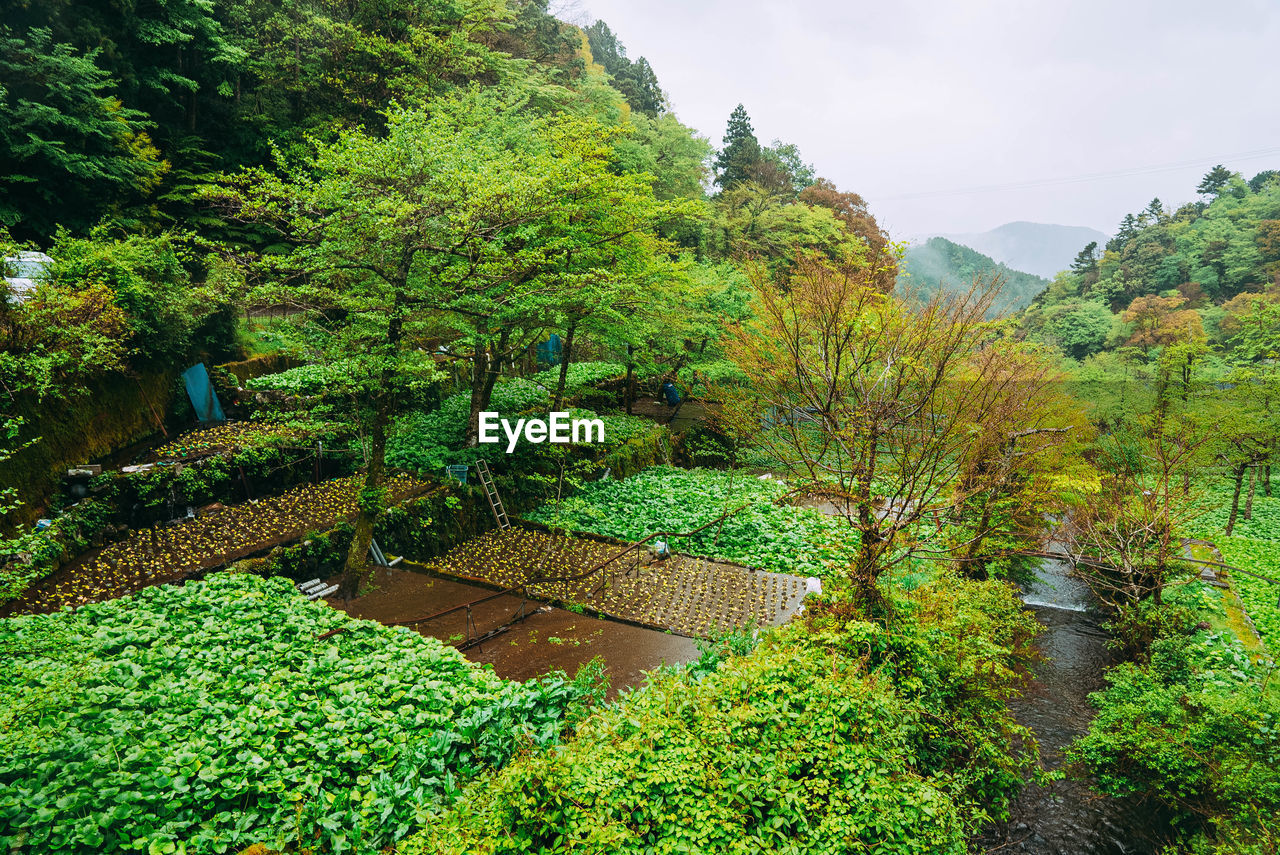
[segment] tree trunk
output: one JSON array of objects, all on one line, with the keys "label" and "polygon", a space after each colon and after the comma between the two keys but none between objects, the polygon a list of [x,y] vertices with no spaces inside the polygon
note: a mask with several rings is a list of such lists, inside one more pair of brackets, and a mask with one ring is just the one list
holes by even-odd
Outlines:
[{"label": "tree trunk", "polygon": [[471,389],[471,403],[468,423],[467,446],[474,446],[478,444],[479,414],[489,409],[493,391],[500,372],[501,358],[505,353],[510,333],[505,329],[500,335],[497,345],[491,349],[487,342],[476,348]]},{"label": "tree trunk", "polygon": [[877,535],[863,530],[853,569],[853,580],[858,597],[868,617],[877,617],[888,613],[888,603],[878,586],[878,579],[882,570],[881,561],[886,546]]},{"label": "tree trunk", "polygon": [[981,582],[987,578],[985,563],[979,557],[982,544],[989,533],[991,522],[991,511],[992,497],[987,497],[973,538],[961,563],[961,572],[967,577]]},{"label": "tree trunk", "polygon": [[484,385],[488,372],[489,353],[487,340],[476,345],[474,351],[470,395],[470,404],[467,431],[467,446],[474,446],[478,444],[479,414],[483,409]]},{"label": "tree trunk", "polygon": [[1271,466],[1269,463],[1264,466],[1263,477],[1264,495],[1269,498],[1272,496],[1271,473]]},{"label": "tree trunk", "polygon": [[[373,396],[374,415],[370,429],[370,445],[363,486],[357,498],[358,514],[355,525],[355,530],[344,565],[338,593],[348,602],[358,594],[361,580],[368,564],[368,556],[375,524],[385,505],[385,461],[387,432],[395,404],[393,385],[394,376],[390,368],[383,368],[378,389]],[[387,349],[393,352],[399,348],[403,333],[403,299],[408,273],[408,258],[400,269],[400,277],[387,329],[385,343]]]},{"label": "tree trunk", "polygon": [[560,411],[567,379],[567,373],[571,359],[574,337],[576,329],[576,322],[568,326],[564,342],[557,385],[552,404],[552,411]]},{"label": "tree trunk", "polygon": [[360,583],[368,564],[368,558],[375,523],[383,507],[381,493],[385,480],[385,459],[387,424],[389,420],[386,405],[381,405],[374,419],[370,434],[370,455],[360,496],[358,502],[359,514],[355,523],[355,531],[345,562],[338,594],[348,601],[358,595]]},{"label": "tree trunk", "polygon": [[628,344],[627,351],[628,357],[626,378],[624,392],[625,411],[627,415],[632,415],[632,408],[635,397],[635,365],[631,358],[633,354],[633,347]]},{"label": "tree trunk", "polygon": [[1257,476],[1257,466],[1252,466],[1249,470],[1249,486],[1246,500],[1243,512],[1243,519],[1249,522],[1252,518],[1253,502],[1256,490]]},{"label": "tree trunk", "polygon": [[1237,518],[1239,506],[1239,500],[1242,488],[1244,473],[1247,467],[1239,465],[1234,468],[1233,474],[1234,478],[1234,490],[1227,524],[1225,528],[1225,536],[1232,536],[1235,523]]}]

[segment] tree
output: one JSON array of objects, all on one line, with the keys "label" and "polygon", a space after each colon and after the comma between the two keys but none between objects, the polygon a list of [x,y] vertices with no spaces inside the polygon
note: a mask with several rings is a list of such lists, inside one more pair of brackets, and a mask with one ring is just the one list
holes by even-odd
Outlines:
[{"label": "tree", "polygon": [[1135,298],[1122,315],[1124,321],[1135,326],[1128,342],[1131,346],[1140,347],[1145,354],[1155,347],[1162,347],[1181,341],[1203,341],[1205,337],[1200,316],[1195,310],[1183,308],[1186,302],[1183,296],[1165,297],[1150,295]]},{"label": "tree", "polygon": [[838,269],[806,256],[782,287],[757,272],[755,320],[738,329],[727,350],[749,379],[726,402],[726,413],[739,435],[748,436],[772,457],[781,462],[798,488],[829,498],[842,519],[859,533],[859,548],[849,575],[861,599],[874,611],[887,608],[876,584],[881,574],[909,554],[903,539],[919,522],[949,511],[980,487],[958,485],[961,472],[973,465],[964,455],[1000,380],[996,361],[973,359],[992,330],[985,317],[995,290],[978,284],[967,294],[940,294],[922,308],[912,308],[881,291],[873,257],[862,266]]},{"label": "tree", "polygon": [[1142,218],[1153,224],[1161,224],[1167,217],[1163,204],[1160,199],[1157,197],[1152,199],[1142,213]]},{"label": "tree", "polygon": [[1073,274],[1081,278],[1083,288],[1087,288],[1097,281],[1098,275],[1098,245],[1096,241],[1091,241],[1077,254],[1071,265],[1070,269]]},{"label": "tree", "polygon": [[1065,510],[1060,498],[1062,477],[1074,466],[1068,448],[1085,432],[1085,420],[1076,403],[1062,392],[1062,377],[1042,351],[1013,341],[999,340],[985,344],[973,357],[976,376],[989,378],[973,408],[983,414],[971,430],[954,490],[957,501],[949,516],[955,526],[951,549],[961,572],[970,578],[985,579],[994,567],[1004,574],[1016,576],[1028,567],[1028,560],[1015,553],[1039,547],[1048,531],[1050,513]]},{"label": "tree", "polygon": [[49,28],[34,28],[21,37],[0,26],[0,112],[6,116],[0,127],[0,223],[22,238],[49,238],[59,223],[84,231],[108,210],[121,207],[121,202],[139,199],[156,186],[168,167],[146,132],[150,124],[143,112],[125,107],[111,92],[115,84],[100,64],[100,50],[81,52],[64,43],[54,43]]},{"label": "tree", "polygon": [[761,147],[755,135],[748,115],[743,105],[739,103],[731,113],[723,140],[723,146],[715,162],[716,184],[723,190],[729,190],[741,183],[751,179],[754,170],[762,157]]},{"label": "tree", "polygon": [[366,470],[354,535],[344,570],[342,593],[351,597],[358,588],[374,525],[385,500],[385,451],[388,426],[419,386],[436,378],[430,345],[451,327],[460,335],[453,346],[470,357],[472,369],[468,433],[474,443],[480,411],[486,407],[502,360],[514,343],[549,326],[575,289],[622,277],[661,247],[647,230],[679,206],[657,203],[645,178],[611,172],[610,132],[591,121],[566,117],[535,119],[485,96],[435,103],[431,111],[403,110],[389,114],[385,138],[348,130],[331,143],[316,143],[314,154],[297,163],[279,162],[278,173],[256,168],[226,178],[208,194],[232,216],[272,227],[291,250],[257,259],[267,278],[254,295],[260,301],[294,307],[291,321],[297,342],[313,360],[335,366],[367,437]]},{"label": "tree", "polygon": [[1214,166],[1203,178],[1197,188],[1197,193],[1202,196],[1217,197],[1228,184],[1235,174],[1220,164]]},{"label": "tree", "polygon": [[1258,173],[1248,181],[1248,186],[1252,192],[1257,193],[1261,192],[1264,187],[1271,183],[1280,179],[1280,171],[1274,170],[1265,170]]},{"label": "tree", "polygon": [[1112,328],[1113,316],[1106,306],[1090,300],[1086,301],[1075,301],[1054,307],[1049,313],[1043,328],[1044,336],[1055,343],[1064,353],[1075,359],[1083,359],[1101,350]]},{"label": "tree", "polygon": [[624,47],[604,21],[598,20],[585,30],[593,59],[604,67],[632,109],[650,118],[656,118],[665,110],[666,100],[653,69],[645,58],[641,57],[634,61],[628,59]]},{"label": "tree", "polygon": [[[841,192],[831,180],[817,177],[812,183],[802,189],[797,200],[812,207],[823,207],[829,209],[845,226],[850,233],[864,242],[874,253],[885,255],[887,260],[892,257],[889,246],[889,236],[878,224],[863,198],[856,192]],[[896,280],[897,270],[896,257],[893,264],[884,266],[883,290],[891,290]]]}]

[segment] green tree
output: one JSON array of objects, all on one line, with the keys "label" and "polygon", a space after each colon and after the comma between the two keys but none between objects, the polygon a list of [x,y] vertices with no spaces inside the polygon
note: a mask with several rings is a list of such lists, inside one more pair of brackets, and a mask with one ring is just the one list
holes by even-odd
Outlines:
[{"label": "green tree", "polygon": [[1196,192],[1203,196],[1216,197],[1221,193],[1235,174],[1220,164],[1214,166],[1203,178],[1197,188]]},{"label": "green tree", "polygon": [[1101,350],[1112,328],[1113,316],[1106,306],[1093,301],[1077,301],[1054,307],[1043,326],[1043,334],[1059,346],[1063,352],[1075,359],[1082,359]]},{"label": "green tree", "polygon": [[100,64],[101,50],[79,51],[65,43],[55,43],[48,28],[33,28],[20,37],[7,26],[0,26],[0,135],[0,221],[21,238],[48,238],[59,224],[84,231],[104,213],[139,198],[155,187],[168,166],[149,138],[147,116],[138,110],[126,108],[112,92],[115,84]]},{"label": "green tree", "polygon": [[632,109],[651,118],[656,118],[665,110],[666,100],[653,69],[645,58],[641,57],[634,61],[627,58],[625,48],[604,21],[598,20],[585,30],[593,58],[605,68],[617,89],[621,92]]},{"label": "green tree", "polygon": [[739,103],[731,113],[723,140],[723,146],[715,161],[716,183],[722,190],[729,190],[750,179],[754,170],[762,157],[761,147],[754,133],[750,119],[743,105]]},{"label": "green tree", "polygon": [[403,110],[390,114],[385,138],[350,130],[297,164],[279,163],[280,174],[256,168],[228,178],[209,194],[233,216],[271,226],[291,250],[259,259],[272,277],[256,294],[258,300],[298,307],[293,322],[297,340],[315,360],[338,366],[367,438],[367,464],[357,524],[344,571],[343,594],[356,593],[375,522],[383,507],[387,431],[393,417],[411,400],[413,388],[437,376],[426,343],[452,327],[459,337],[454,347],[472,358],[472,389],[468,433],[474,443],[478,421],[511,343],[553,324],[575,291],[623,277],[655,252],[656,242],[647,230],[676,208],[656,202],[646,177],[612,173],[611,132],[590,121],[566,117],[535,119],[488,97],[477,95],[435,104],[431,111]]}]

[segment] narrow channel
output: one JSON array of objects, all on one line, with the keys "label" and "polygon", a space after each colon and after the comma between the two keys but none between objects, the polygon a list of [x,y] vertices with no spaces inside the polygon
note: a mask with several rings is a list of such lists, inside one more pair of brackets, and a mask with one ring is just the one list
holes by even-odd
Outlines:
[{"label": "narrow channel", "polygon": [[[1115,662],[1106,644],[1109,634],[1101,627],[1087,587],[1070,575],[1068,562],[1046,558],[1037,572],[1039,579],[1024,595],[1024,601],[1044,627],[1035,644],[1039,655],[1024,695],[1009,704],[1016,719],[1033,732],[1040,746],[1042,766],[1047,769],[1062,769],[1066,751],[1074,740],[1086,732],[1095,712],[1087,696],[1104,686],[1103,670]],[[991,828],[979,843],[987,851],[1022,853],[1029,855],[1153,855],[1160,849],[1149,811],[1139,810],[1135,805],[1098,795],[1084,782],[1070,777],[1044,786],[1028,784],[1012,806],[1010,821]]]}]

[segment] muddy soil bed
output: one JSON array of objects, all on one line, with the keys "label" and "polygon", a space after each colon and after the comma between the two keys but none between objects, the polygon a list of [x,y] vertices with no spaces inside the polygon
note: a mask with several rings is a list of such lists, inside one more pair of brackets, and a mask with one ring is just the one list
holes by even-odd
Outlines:
[{"label": "muddy soil bed", "polygon": [[[505,596],[476,605],[471,612],[472,632],[483,634],[506,624],[523,611],[528,617],[491,639],[463,651],[473,662],[490,664],[504,678],[524,681],[558,669],[572,676],[581,665],[599,656],[604,662],[612,696],[642,683],[646,672],[660,666],[680,664],[697,658],[700,653],[691,638],[578,614],[515,596]],[[376,569],[369,592],[347,604],[334,597],[329,604],[353,616],[388,623],[412,621],[493,594],[491,589],[414,571],[415,564],[405,568]],[[413,630],[454,645],[467,637],[468,629],[466,611],[456,611],[438,618],[413,624]]]},{"label": "muddy soil bed", "polygon": [[[360,480],[355,476],[295,488],[277,496],[216,509],[177,523],[136,530],[122,540],[86,554],[32,585],[22,596],[0,607],[0,617],[16,614],[53,612],[62,608],[122,597],[150,586],[181,581],[208,570],[333,527],[336,523],[353,519],[357,513],[356,498]],[[392,500],[397,502],[426,490],[427,484],[398,476],[390,482]]]},{"label": "muddy soil bed", "polygon": [[[467,542],[426,567],[446,576],[484,583],[502,589],[527,585],[531,596],[543,600],[580,605],[603,615],[693,637],[705,637],[727,629],[782,624],[798,611],[807,592],[807,580],[796,576],[752,570],[727,563],[678,554],[657,561],[648,550],[639,550],[609,562],[622,548],[586,538],[556,537],[541,531],[514,528],[492,532]],[[587,574],[592,567],[607,561],[603,568]]]}]

